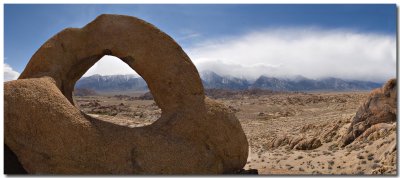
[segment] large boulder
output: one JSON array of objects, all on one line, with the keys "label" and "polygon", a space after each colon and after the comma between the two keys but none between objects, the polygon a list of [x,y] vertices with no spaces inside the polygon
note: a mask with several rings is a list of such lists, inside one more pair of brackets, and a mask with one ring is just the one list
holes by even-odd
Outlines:
[{"label": "large boulder", "polygon": [[[350,127],[347,132],[340,141],[341,146],[345,146],[351,143],[364,133],[367,130],[368,135],[375,131],[380,129],[383,125],[379,123],[390,123],[396,122],[397,110],[397,88],[396,79],[391,79],[381,88],[373,90],[367,99],[359,108],[356,114],[351,121]],[[375,125],[379,124],[381,125]]]},{"label": "large boulder", "polygon": [[[248,154],[248,142],[239,122],[234,115],[224,106],[210,99],[205,98],[203,87],[197,70],[187,55],[173,39],[152,25],[134,17],[118,15],[102,15],[82,28],[68,28],[55,35],[41,46],[31,59],[18,80],[6,82],[4,88],[5,145],[15,154],[27,173],[42,174],[208,174],[231,173],[244,168]],[[83,113],[73,105],[72,94],[75,83],[82,75],[104,55],[112,55],[121,59],[145,79],[156,103],[162,110],[161,118],[149,126],[133,128],[121,126],[95,119]]]}]

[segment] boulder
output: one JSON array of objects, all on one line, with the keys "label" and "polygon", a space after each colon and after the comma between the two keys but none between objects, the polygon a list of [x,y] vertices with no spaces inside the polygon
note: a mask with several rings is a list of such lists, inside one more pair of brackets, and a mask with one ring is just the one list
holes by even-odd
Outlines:
[{"label": "boulder", "polygon": [[[239,121],[225,106],[205,97],[203,87],[197,70],[189,58],[178,44],[170,37],[152,25],[134,17],[118,15],[101,15],[82,28],[67,28],[46,41],[32,57],[17,81],[4,82],[4,119],[5,143],[16,156],[25,170],[32,174],[216,174],[234,172],[243,168],[248,157],[248,143]],[[118,57],[143,77],[162,112],[161,117],[155,122],[148,126],[132,128],[117,125],[88,116],[74,106],[72,96],[74,85],[81,76],[104,55],[112,55]]]}]

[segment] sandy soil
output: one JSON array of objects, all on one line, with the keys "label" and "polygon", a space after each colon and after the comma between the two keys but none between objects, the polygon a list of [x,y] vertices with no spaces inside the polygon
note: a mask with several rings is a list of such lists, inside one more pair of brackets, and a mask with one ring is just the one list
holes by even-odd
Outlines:
[{"label": "sandy soil", "polygon": [[[263,95],[243,95],[216,99],[230,108],[234,112],[241,123],[250,144],[250,154],[245,169],[257,169],[259,174],[382,174],[396,174],[396,123],[391,124],[387,129],[383,129],[373,137],[359,139],[345,147],[341,147],[338,142],[347,129],[358,108],[366,98],[369,92],[324,92],[319,93],[283,93]],[[131,127],[138,127],[150,124],[160,117],[161,111],[152,100],[139,100],[129,96],[115,97],[111,95],[105,96],[93,96],[75,97],[76,105],[86,113],[99,119]]]}]

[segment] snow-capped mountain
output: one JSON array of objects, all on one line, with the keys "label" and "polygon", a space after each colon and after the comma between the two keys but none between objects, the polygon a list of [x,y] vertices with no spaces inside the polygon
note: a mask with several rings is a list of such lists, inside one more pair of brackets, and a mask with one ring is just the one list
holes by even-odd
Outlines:
[{"label": "snow-capped mountain", "polygon": [[247,89],[250,85],[250,84],[246,79],[242,79],[230,76],[223,76],[219,75],[214,72],[210,71],[205,71],[200,73],[200,76],[202,80],[203,85],[205,88],[224,89],[232,89],[236,90]]},{"label": "snow-capped mountain", "polygon": [[87,77],[83,77],[79,80],[77,82],[75,88],[86,88],[91,89],[97,91],[127,91],[125,90],[143,91],[148,90],[146,82],[140,76],[132,75],[110,75],[106,76],[98,75],[94,75]]},{"label": "snow-capped mountain", "polygon": [[251,88],[267,89],[271,90],[282,91],[342,91],[365,90],[370,90],[375,88],[379,88],[382,84],[373,82],[352,80],[346,80],[335,78],[328,78],[317,80],[308,79],[303,77],[292,79],[280,79],[272,77],[261,76],[252,84]]}]

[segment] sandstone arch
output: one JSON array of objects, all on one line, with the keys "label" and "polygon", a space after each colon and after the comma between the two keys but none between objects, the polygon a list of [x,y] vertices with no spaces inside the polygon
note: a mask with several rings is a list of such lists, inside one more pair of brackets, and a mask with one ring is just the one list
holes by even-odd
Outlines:
[{"label": "sandstone arch", "polygon": [[[248,143],[238,120],[223,106],[205,97],[199,74],[189,58],[175,41],[157,28],[148,23],[133,17],[117,15],[101,15],[81,29],[75,28],[65,29],[48,40],[33,56],[18,80],[5,83],[5,144],[17,155],[23,166],[29,173],[122,174],[144,173],[161,174],[209,174],[229,172],[240,169],[245,165],[248,153]],[[124,127],[90,118],[72,105],[72,91],[76,81],[95,63],[104,55],[112,55],[120,58],[144,78],[153,94],[155,102],[162,110],[161,118],[149,126],[136,128]]]},{"label": "sandstone arch", "polygon": [[[19,78],[21,79],[48,76],[54,79],[58,88],[62,91],[69,101],[72,101],[72,92],[75,82],[94,64],[105,55],[112,55],[118,57],[131,67],[146,80],[151,91],[155,93],[165,93],[161,95],[154,96],[158,105],[166,112],[166,104],[169,108],[186,107],[189,103],[196,102],[202,102],[204,93],[199,76],[196,69],[188,57],[181,48],[173,39],[150,24],[144,21],[125,16],[107,15],[102,15],[81,29],[73,28],[68,28],[62,31],[47,41],[33,56],[27,66]],[[173,103],[181,98],[185,98],[182,103]],[[46,65],[42,65],[45,60]],[[138,65],[144,63],[146,65]]]}]

